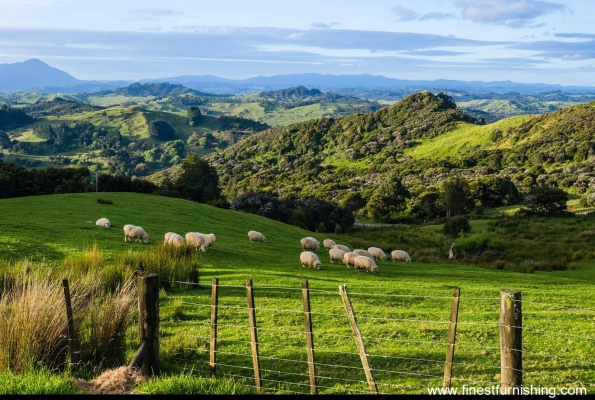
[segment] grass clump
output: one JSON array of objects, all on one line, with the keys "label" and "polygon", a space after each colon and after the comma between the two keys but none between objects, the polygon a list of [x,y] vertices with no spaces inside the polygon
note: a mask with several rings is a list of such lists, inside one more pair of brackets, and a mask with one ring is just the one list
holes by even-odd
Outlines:
[{"label": "grass clump", "polygon": [[248,386],[240,384],[237,380],[233,380],[228,378],[210,378],[198,377],[187,374],[181,373],[178,375],[173,375],[156,379],[151,379],[147,382],[139,385],[133,392],[135,394],[177,394],[181,395],[216,394],[232,395],[237,394],[257,394],[256,390]]},{"label": "grass clump", "polygon": [[97,202],[100,204],[112,205],[114,204],[112,200],[108,200],[99,198],[98,197]]}]

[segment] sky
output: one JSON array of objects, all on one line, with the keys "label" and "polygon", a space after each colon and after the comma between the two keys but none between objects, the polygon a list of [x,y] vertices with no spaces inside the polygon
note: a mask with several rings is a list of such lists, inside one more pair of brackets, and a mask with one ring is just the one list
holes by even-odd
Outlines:
[{"label": "sky", "polygon": [[595,86],[595,0],[285,0],[281,1],[243,0],[200,1],[196,0],[106,0],[98,1],[80,0],[0,0],[0,63],[13,63],[37,58],[82,80],[140,80],[192,75],[213,75],[232,79],[302,73],[379,75],[400,79],[423,80],[449,79],[468,81],[506,81],[583,86]]}]

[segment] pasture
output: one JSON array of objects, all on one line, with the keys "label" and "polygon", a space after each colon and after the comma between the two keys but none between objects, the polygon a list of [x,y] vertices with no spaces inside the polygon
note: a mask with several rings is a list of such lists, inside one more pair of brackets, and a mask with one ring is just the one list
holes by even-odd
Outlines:
[{"label": "pasture", "polygon": [[[194,252],[199,268],[199,285],[165,283],[160,292],[161,322],[161,360],[164,379],[187,374],[201,378],[208,377],[211,280],[220,279],[218,371],[249,391],[251,384],[250,336],[247,327],[246,282],[253,281],[264,393],[309,393],[301,286],[304,279],[309,283],[319,394],[368,393],[368,387],[339,292],[339,285],[347,285],[380,393],[424,394],[428,387],[441,387],[453,286],[461,289],[452,387],[487,386],[500,383],[500,362],[498,314],[500,289],[521,289],[523,304],[523,384],[544,387],[582,387],[595,394],[595,340],[592,334],[595,323],[595,290],[592,264],[585,260],[572,270],[528,274],[443,262],[406,264],[378,261],[379,273],[367,273],[329,262],[327,250],[318,251],[322,264],[320,271],[299,266],[300,238],[314,235],[321,243],[326,236],[351,248],[367,234],[361,230],[360,237],[314,233],[257,216],[178,199],[130,193],[88,193],[30,197],[0,200],[0,272],[9,275],[11,266],[25,259],[48,266],[57,278],[66,261],[86,257],[94,243],[102,254],[102,265],[108,267],[124,254],[143,254],[162,245],[164,233],[172,231],[183,235],[190,230],[216,234],[216,242],[206,253]],[[141,225],[149,235],[149,244],[124,242],[122,227],[126,224]],[[247,231],[258,230],[267,237],[266,243],[249,243]],[[132,357],[138,344],[137,330],[131,325],[128,354]],[[113,223],[111,228],[96,227],[95,220],[105,216]],[[100,204],[97,199],[111,200],[113,204]]]}]

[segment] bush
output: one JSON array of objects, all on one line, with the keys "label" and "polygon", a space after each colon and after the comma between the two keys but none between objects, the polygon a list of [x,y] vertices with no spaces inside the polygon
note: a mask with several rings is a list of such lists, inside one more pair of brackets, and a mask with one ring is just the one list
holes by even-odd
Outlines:
[{"label": "bush", "polygon": [[148,126],[149,130],[149,134],[153,137],[164,141],[171,140],[175,139],[176,135],[174,130],[169,123],[164,120],[154,120],[149,122]]},{"label": "bush", "polygon": [[113,201],[109,200],[105,200],[105,199],[98,198],[97,201],[100,205],[101,204],[113,205]]},{"label": "bush", "polygon": [[443,229],[444,234],[454,239],[459,237],[461,232],[468,233],[470,232],[472,228],[470,224],[468,216],[456,216],[447,218],[444,224]]},{"label": "bush", "polygon": [[495,234],[486,232],[467,235],[459,239],[456,243],[455,249],[457,254],[458,255],[464,258],[474,258],[483,255],[489,255],[493,258],[501,258],[502,254],[505,249],[505,245],[501,240],[497,238]]}]

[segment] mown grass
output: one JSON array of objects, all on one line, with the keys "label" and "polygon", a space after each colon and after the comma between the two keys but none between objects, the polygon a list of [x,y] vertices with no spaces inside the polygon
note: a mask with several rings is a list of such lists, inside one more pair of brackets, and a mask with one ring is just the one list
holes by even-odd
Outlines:
[{"label": "mown grass", "polygon": [[[368,393],[368,388],[338,289],[344,283],[348,288],[381,393],[425,393],[426,386],[441,386],[452,288],[461,287],[461,297],[453,386],[499,384],[500,361],[498,316],[500,288],[521,289],[523,297],[524,385],[558,386],[584,386],[594,393],[595,373],[592,362],[595,346],[592,336],[595,309],[595,280],[592,262],[587,259],[569,262],[570,270],[535,271],[531,274],[444,261],[444,237],[438,224],[418,230],[403,227],[354,231],[345,235],[322,235],[249,214],[220,209],[183,200],[127,193],[101,193],[100,198],[113,201],[113,205],[99,204],[94,193],[0,200],[0,212],[4,215],[0,232],[0,259],[32,258],[52,264],[58,272],[68,257],[80,257],[94,242],[102,252],[105,264],[114,263],[125,252],[136,253],[161,246],[165,231],[214,233],[218,239],[206,253],[198,254],[199,285],[190,285],[193,289],[163,286],[160,295],[162,369],[166,378],[185,376],[208,378],[209,323],[211,298],[210,282],[216,277],[220,284],[218,378],[234,374],[233,387],[250,390],[253,383],[245,283],[250,278],[253,282],[265,393],[309,393],[300,285],[306,279],[309,283],[320,394]],[[589,219],[537,219],[528,225],[491,226],[492,220],[473,220],[473,229],[511,234],[508,251],[531,254],[548,254],[550,244],[560,242],[555,252],[581,243],[587,252],[595,235],[588,232]],[[299,266],[300,237],[315,236],[320,242],[328,236],[352,248],[376,245],[386,250],[401,248],[412,253],[412,264],[378,261],[379,271],[375,274],[355,271],[339,264],[330,264],[326,250],[318,252],[323,265],[320,271]],[[122,225],[129,223],[143,226],[149,235],[149,244],[123,242]],[[267,236],[267,243],[251,244],[246,233],[254,228]],[[166,383],[159,389],[146,389],[153,393],[163,390],[173,394],[179,385]],[[94,226],[95,219],[109,217],[113,228]]]}]

